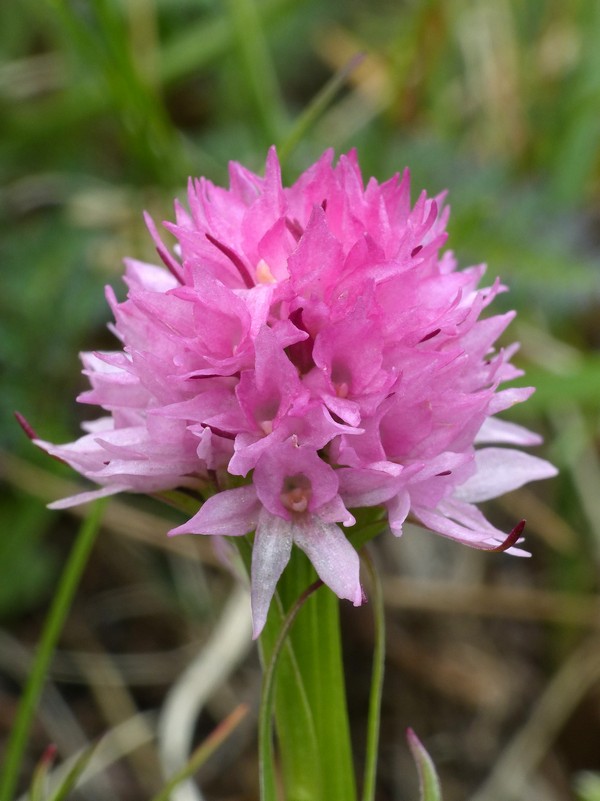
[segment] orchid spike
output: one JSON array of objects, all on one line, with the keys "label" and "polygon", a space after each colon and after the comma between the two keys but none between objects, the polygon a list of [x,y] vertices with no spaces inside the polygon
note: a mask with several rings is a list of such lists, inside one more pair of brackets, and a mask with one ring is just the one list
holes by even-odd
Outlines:
[{"label": "orchid spike", "polygon": [[482,288],[483,265],[460,270],[451,251],[444,250],[448,212],[442,195],[432,199],[423,192],[411,208],[408,171],[380,184],[374,178],[364,185],[355,151],[334,162],[329,150],[289,187],[283,187],[276,149],[269,150],[264,178],[233,162],[230,167],[230,187],[226,190],[204,179],[189,181],[188,210],[176,203],[176,220],[164,226],[178,241],[171,254],[148,216],[149,231],[167,269],[133,260],[126,261],[127,300],[119,301],[107,290],[122,351],[83,354],[84,370],[92,386],[78,400],[104,408],[105,416],[86,425],[84,437],[61,447],[36,439],[38,445],[101,487],[57,503],[59,507],[122,491],[153,493],[180,487],[207,499],[192,518],[170,532],[237,536],[256,531],[252,564],[252,597],[255,636],[262,630],[274,590],[294,546],[306,551],[321,579],[341,598],[362,603],[358,557],[343,530],[356,522],[349,508],[377,506],[386,508],[391,531],[399,536],[408,517],[433,531],[478,549],[520,554],[521,522],[507,535],[487,520],[475,504],[557,472],[551,464],[520,449],[540,442],[536,435],[496,416],[529,396],[533,389],[502,387],[521,373],[510,363],[516,348],[495,349],[495,343],[515,314],[481,315],[503,287],[498,280]]}]

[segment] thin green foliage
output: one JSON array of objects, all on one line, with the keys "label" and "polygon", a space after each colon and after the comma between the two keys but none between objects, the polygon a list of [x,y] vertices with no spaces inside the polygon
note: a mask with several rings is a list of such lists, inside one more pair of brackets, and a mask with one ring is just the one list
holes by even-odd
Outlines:
[{"label": "thin green foliage", "polygon": [[264,34],[258,9],[254,0],[227,0],[230,23],[234,31],[239,58],[246,84],[248,100],[252,105],[266,145],[272,144],[278,140],[286,116],[276,70],[274,66]]},{"label": "thin green foliage", "polygon": [[56,754],[56,746],[49,746],[44,753],[35,768],[28,794],[29,801],[44,801],[49,772],[52,766],[53,761]]},{"label": "thin green foliage", "polygon": [[158,500],[189,516],[195,515],[198,511],[202,502],[201,500],[197,500],[191,496],[181,491],[175,490],[167,490],[154,495]]},{"label": "thin green foliage", "polygon": [[520,379],[518,383],[524,386],[535,386],[536,390],[522,410],[518,410],[519,416],[531,416],[537,413],[551,411],[566,405],[577,403],[589,409],[597,408],[597,402],[600,395],[600,356],[595,353],[587,353],[569,367],[558,371],[553,371],[539,367],[532,367],[528,369],[526,378]]},{"label": "thin green foliage", "polygon": [[192,166],[186,163],[186,155],[154,85],[144,75],[132,52],[131,36],[122,13],[118,6],[108,0],[92,0],[85,15],[77,12],[74,6],[66,0],[49,0],[62,25],[65,37],[77,47],[82,58],[93,59],[98,77],[103,84],[118,111],[117,119],[125,136],[131,141],[131,150],[137,157],[144,172],[166,183],[172,183],[174,177],[183,183]]},{"label": "thin green foliage", "polygon": [[290,155],[302,140],[306,138],[319,118],[332,102],[351,74],[360,64],[363,59],[363,54],[356,54],[344,68],[338,71],[306,106],[278,147],[278,154],[280,162],[283,166]]},{"label": "thin green foliage", "polygon": [[99,501],[91,506],[89,515],[82,524],[55,593],[41,638],[8,743],[5,761],[0,781],[0,801],[11,801],[18,779],[21,764],[32,722],[54,651],[68,614],[83,571],[86,565],[100,527],[106,501]]},{"label": "thin green foliage", "polygon": [[565,100],[565,116],[563,130],[558,132],[555,170],[552,181],[552,191],[556,198],[563,202],[576,203],[585,195],[590,175],[594,172],[598,159],[598,143],[600,139],[600,117],[598,113],[598,104],[600,100],[600,49],[598,45],[600,38],[600,6],[596,3],[587,3],[580,13],[582,22],[582,55],[577,68],[570,80],[568,96]]},{"label": "thin green foliage", "polygon": [[0,538],[0,565],[2,565],[2,579],[0,583],[0,615],[5,616],[20,610],[26,611],[35,607],[49,590],[53,570],[56,564],[54,555],[42,537],[48,526],[51,513],[40,504],[25,502],[22,496],[17,496],[13,499],[6,499],[0,508],[0,530],[12,532],[12,536]]},{"label": "thin green foliage", "polygon": [[[180,29],[172,39],[166,41],[162,47],[160,73],[162,80],[167,85],[187,75],[200,72],[221,59],[229,57],[237,42],[235,28],[228,17],[224,15],[216,18],[202,18]],[[270,25],[278,16],[288,13],[297,4],[297,0],[264,0],[260,6],[261,22],[263,27]]]},{"label": "thin green foliage", "polygon": [[385,611],[382,585],[377,569],[367,548],[363,548],[361,552],[361,558],[368,571],[371,587],[371,595],[370,599],[374,617],[374,644],[372,673],[371,677],[365,762],[363,785],[362,801],[375,801],[376,793],[376,782],[380,729],[381,707],[385,661]]},{"label": "thin green foliage", "polygon": [[418,770],[420,790],[420,801],[442,801],[441,787],[433,761],[412,729],[408,729],[407,736],[410,748]]},{"label": "thin green foliage", "polygon": [[46,801],[64,801],[75,788],[79,780],[92,759],[98,744],[94,744],[85,749],[78,757],[68,772],[65,778]]}]

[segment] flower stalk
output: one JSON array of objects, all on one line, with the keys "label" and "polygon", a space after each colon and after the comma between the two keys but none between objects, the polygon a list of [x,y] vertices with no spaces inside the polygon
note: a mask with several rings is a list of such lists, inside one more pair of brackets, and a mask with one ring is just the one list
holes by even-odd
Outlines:
[{"label": "flower stalk", "polygon": [[261,768],[261,800],[268,801],[276,799],[270,719],[274,715],[281,779],[286,801],[304,801],[308,799],[331,798],[357,799],[345,691],[340,632],[338,599],[328,588],[323,587],[306,556],[298,549],[293,549],[290,561],[281,579],[264,628],[258,641],[265,674],[260,724]]}]

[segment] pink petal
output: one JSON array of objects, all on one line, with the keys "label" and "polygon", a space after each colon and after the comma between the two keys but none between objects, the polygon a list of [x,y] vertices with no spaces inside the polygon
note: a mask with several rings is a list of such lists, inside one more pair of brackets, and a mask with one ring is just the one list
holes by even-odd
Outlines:
[{"label": "pink petal", "polygon": [[349,507],[372,506],[378,505],[392,498],[398,491],[399,477],[382,470],[368,469],[341,468],[337,471],[340,481],[340,493],[345,502]]}]

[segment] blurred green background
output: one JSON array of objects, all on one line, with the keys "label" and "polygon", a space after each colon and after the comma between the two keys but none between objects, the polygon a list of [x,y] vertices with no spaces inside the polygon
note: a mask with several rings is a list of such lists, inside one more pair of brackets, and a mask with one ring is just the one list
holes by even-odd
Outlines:
[{"label": "blurred green background", "polygon": [[[155,259],[140,213],[147,208],[157,220],[171,218],[173,197],[183,197],[189,174],[224,182],[229,159],[261,171],[269,144],[287,149],[286,176],[291,181],[326,148],[357,148],[364,175],[383,179],[409,165],[415,192],[450,190],[450,244],[464,265],[485,260],[490,281],[498,274],[512,291],[497,300],[495,310],[518,309],[508,337],[523,344],[517,360],[539,391],[510,417],[545,434],[543,453],[561,468],[560,478],[489,505],[488,512],[504,529],[526,516],[532,560],[495,559],[416,537],[380,546],[392,552],[400,579],[389,575],[388,600],[391,634],[379,794],[380,800],[408,798],[414,782],[401,727],[413,725],[440,766],[448,799],[597,799],[600,764],[600,609],[595,597],[600,556],[600,463],[598,458],[600,366],[600,4],[594,0],[141,0],[24,0],[0,4],[0,370],[0,480],[1,738],[6,737],[17,696],[74,527],[73,517],[45,509],[75,477],[34,450],[14,421],[13,410],[21,411],[44,439],[73,440],[87,411],[73,401],[83,385],[76,352],[112,345],[102,286],[110,282],[122,295],[122,257]],[[136,502],[112,507],[107,534],[85,579],[62,653],[100,652],[120,674],[125,707],[112,709],[99,679],[58,662],[52,685],[79,722],[73,748],[119,723],[126,710],[155,709],[187,660],[181,650],[211,629],[228,581],[205,549],[186,560],[183,546],[165,545],[163,512]],[[206,778],[214,798],[256,798],[251,728],[231,758],[246,766],[237,784],[216,770]],[[111,778],[112,788],[95,787],[84,797],[145,799],[157,768],[143,768],[133,757]],[[179,654],[161,680],[141,682],[118,659],[131,653]],[[364,633],[349,635],[348,655],[358,675],[368,681],[370,634],[367,610]],[[231,696],[255,685],[256,664],[226,685]],[[51,735],[41,722],[31,741],[30,771]],[[363,691],[350,680],[360,752]],[[207,713],[206,729],[232,702],[222,690]],[[516,775],[522,790],[506,789]]]}]

